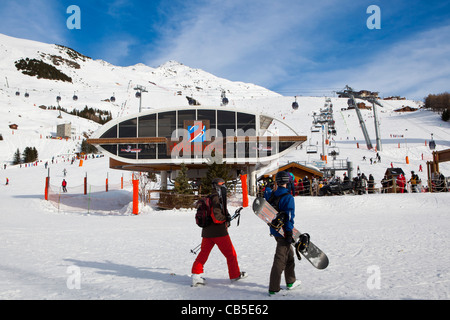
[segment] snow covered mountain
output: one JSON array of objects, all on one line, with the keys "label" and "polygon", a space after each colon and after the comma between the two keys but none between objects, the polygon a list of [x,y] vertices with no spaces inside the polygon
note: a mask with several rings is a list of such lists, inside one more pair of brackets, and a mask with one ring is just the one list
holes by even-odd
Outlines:
[{"label": "snow covered mountain", "polygon": [[[59,119],[59,111],[42,110],[40,106],[58,106],[70,112],[74,109],[81,110],[87,106],[99,110],[109,111],[115,117],[138,112],[139,100],[135,96],[134,88],[138,85],[144,86],[149,91],[142,96],[142,109],[178,106],[188,106],[188,98],[193,99],[202,105],[220,105],[223,90],[232,105],[235,100],[252,99],[262,97],[278,97],[276,93],[256,85],[222,79],[199,69],[193,69],[175,61],[169,61],[155,69],[142,64],[126,67],[118,67],[101,60],[93,60],[67,47],[14,38],[0,34],[0,72],[3,76],[0,88],[0,132],[5,140],[0,146],[0,162],[9,162],[18,147],[21,151],[27,146],[36,145],[41,158],[48,158],[58,154],[70,152],[77,148],[81,135],[89,134],[99,128],[98,124],[63,113]],[[64,143],[52,141],[40,141],[55,134],[57,124],[71,122],[75,130],[76,143]],[[18,130],[13,133],[8,126],[18,124]]]},{"label": "snow covered mountain", "polygon": [[[69,112],[75,109],[81,110],[87,107],[111,112],[113,118],[138,112],[140,100],[135,97],[137,84],[146,87],[148,92],[142,95],[142,108],[147,109],[181,106],[189,107],[188,99],[194,99],[203,106],[217,106],[221,104],[223,90],[229,100],[228,108],[234,107],[255,110],[271,115],[295,129],[298,134],[307,136],[309,140],[302,148],[281,159],[280,163],[298,161],[313,164],[320,163],[319,153],[327,153],[328,145],[322,151],[322,134],[311,130],[314,113],[319,114],[325,103],[326,97],[296,97],[300,109],[294,111],[291,107],[295,97],[286,97],[256,85],[222,79],[202,70],[190,68],[176,61],[169,61],[155,69],[142,64],[126,67],[118,67],[101,60],[94,60],[66,47],[13,38],[0,34],[0,71],[4,78],[0,90],[0,133],[4,139],[0,143],[0,164],[10,164],[17,149],[22,152],[26,147],[37,147],[40,161],[78,151],[82,140],[100,127],[98,123],[56,110],[43,109],[59,106]],[[420,108],[422,102],[406,100],[379,100],[383,107],[378,109],[381,137],[383,143],[382,164],[375,166],[370,165],[370,158],[374,158],[374,151],[367,149],[355,110],[347,110],[347,98],[331,97],[337,132],[331,139],[334,147],[340,150],[338,161],[348,160],[353,162],[355,171],[359,167],[361,171],[374,174],[376,180],[381,180],[388,165],[401,166],[405,164],[405,157],[409,155],[409,169],[417,171],[420,165],[425,169],[425,161],[431,159],[431,152],[426,145],[432,134],[438,143],[437,150],[450,148],[450,124],[441,121],[438,114],[423,110],[410,113],[399,113],[394,111],[404,106]],[[57,124],[72,122],[72,138],[67,141],[54,139]],[[361,109],[372,143],[376,146],[373,111]],[[283,132],[275,120],[269,130],[279,134],[292,134],[292,132]],[[307,145],[318,147],[318,154],[306,153]],[[10,129],[10,125],[18,125],[18,130]],[[426,180],[425,171],[421,178]]]}]

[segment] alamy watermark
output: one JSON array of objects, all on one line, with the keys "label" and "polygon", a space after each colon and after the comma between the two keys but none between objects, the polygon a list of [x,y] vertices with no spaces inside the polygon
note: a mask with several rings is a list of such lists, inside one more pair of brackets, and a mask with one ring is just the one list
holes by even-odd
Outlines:
[{"label": "alamy watermark", "polygon": [[380,267],[376,265],[372,265],[367,268],[367,273],[370,274],[370,275],[367,280],[366,284],[368,289],[371,290],[377,289],[377,290],[381,289],[381,271]]},{"label": "alamy watermark", "polygon": [[81,288],[81,271],[80,267],[76,266],[69,266],[65,272],[69,275],[66,282],[66,285],[69,290],[80,290]]},{"label": "alamy watermark", "polygon": [[79,6],[75,5],[70,5],[67,9],[66,13],[70,15],[66,22],[67,28],[71,30],[76,29],[80,30],[81,28],[81,10]]},{"label": "alamy watermark", "polygon": [[381,10],[379,6],[375,5],[370,5],[367,9],[366,13],[370,15],[366,22],[367,27],[369,30],[380,29],[381,29]]},{"label": "alamy watermark", "polygon": [[224,137],[220,130],[206,128],[200,120],[186,129],[180,129],[173,131],[171,141],[168,147],[168,152],[171,158],[187,161],[198,158],[206,159],[208,164],[217,163],[221,165],[226,157],[228,163],[245,163],[250,159],[254,159],[271,155],[277,154],[279,150],[279,138],[276,136],[267,137],[269,136],[256,137],[256,129],[249,129],[245,131],[241,129],[236,130],[232,129],[226,129],[226,134]]}]

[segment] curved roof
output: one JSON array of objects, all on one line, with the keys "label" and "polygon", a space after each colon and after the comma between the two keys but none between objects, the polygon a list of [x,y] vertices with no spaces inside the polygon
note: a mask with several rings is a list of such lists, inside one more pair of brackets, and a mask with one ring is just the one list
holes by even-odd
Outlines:
[{"label": "curved roof", "polygon": [[144,116],[159,113],[178,111],[199,110],[213,110],[229,112],[235,112],[247,114],[251,114],[259,117],[259,121],[260,125],[259,128],[262,134],[264,134],[266,129],[270,127],[271,123],[275,120],[281,123],[291,130],[294,135],[298,136],[297,132],[283,121],[275,118],[269,115],[233,107],[227,107],[226,109],[223,107],[194,106],[193,106],[188,107],[190,108],[183,107],[167,108],[161,108],[144,111],[137,113],[117,118],[110,121],[97,131],[93,134],[92,139],[97,139],[101,137],[104,133],[114,126],[125,121]]},{"label": "curved roof", "polygon": [[[283,122],[270,116],[257,112],[235,108],[192,106],[193,107],[166,108],[156,109],[130,115],[112,120],[98,130],[88,142],[95,145],[117,162],[138,165],[155,165],[188,163],[200,165],[206,165],[214,161],[225,161],[229,164],[235,163],[256,164],[274,160],[305,141],[306,137],[300,136],[290,127]],[[282,123],[293,132],[293,136],[270,136],[267,131],[273,120]],[[221,135],[226,131],[227,135]]]}]

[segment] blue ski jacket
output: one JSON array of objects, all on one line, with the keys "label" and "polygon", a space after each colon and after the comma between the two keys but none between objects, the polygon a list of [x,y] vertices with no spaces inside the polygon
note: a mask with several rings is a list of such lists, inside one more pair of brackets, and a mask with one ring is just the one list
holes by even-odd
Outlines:
[{"label": "blue ski jacket", "polygon": [[[289,193],[288,189],[282,187],[278,187],[278,189],[274,191],[269,194],[265,194],[265,199],[268,201],[273,192],[275,198],[287,193],[288,195],[281,198],[279,204],[278,204],[280,212],[284,212],[288,215],[289,219],[288,219],[283,227],[284,230],[292,232],[294,227],[295,209],[295,204],[294,197]],[[270,231],[273,236],[278,237],[282,237],[282,235],[274,229],[275,228],[270,227]]]}]

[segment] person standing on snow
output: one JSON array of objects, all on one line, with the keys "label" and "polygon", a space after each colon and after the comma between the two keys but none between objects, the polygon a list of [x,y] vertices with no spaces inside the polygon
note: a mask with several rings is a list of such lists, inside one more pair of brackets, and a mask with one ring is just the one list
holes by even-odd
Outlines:
[{"label": "person standing on snow", "polygon": [[281,276],[284,270],[284,273],[287,289],[290,290],[300,285],[300,281],[296,280],[295,271],[295,262],[293,249],[291,245],[294,241],[292,237],[292,231],[294,227],[295,207],[294,197],[289,192],[286,185],[289,183],[290,175],[284,171],[279,171],[276,176],[276,181],[278,188],[273,192],[268,201],[279,212],[285,215],[284,223],[283,227],[284,235],[283,237],[276,229],[271,226],[270,229],[271,235],[275,237],[277,244],[273,263],[270,275],[269,290],[269,295],[276,295],[280,290]]},{"label": "person standing on snow", "polygon": [[62,189],[65,194],[67,192],[66,185],[67,187],[67,183],[65,179],[63,179],[62,184]]},{"label": "person standing on snow", "polygon": [[202,233],[201,251],[194,262],[192,268],[192,286],[196,286],[200,284],[205,284],[205,279],[200,276],[204,271],[204,266],[213,247],[217,245],[222,254],[226,257],[228,269],[229,277],[231,281],[239,280],[247,277],[247,272],[241,272],[238,264],[237,255],[228,233],[228,229],[231,219],[227,209],[226,187],[225,182],[222,178],[215,178],[212,183],[213,191],[211,195],[212,211],[211,216],[213,223],[203,228]]},{"label": "person standing on snow", "polygon": [[404,174],[400,174],[397,179],[397,185],[399,186],[400,190],[401,193],[405,193],[406,191],[405,186],[406,188],[406,178],[402,175]]}]

